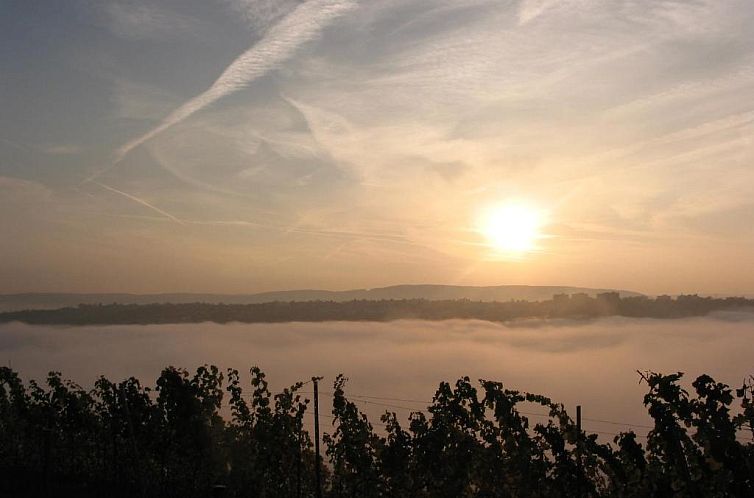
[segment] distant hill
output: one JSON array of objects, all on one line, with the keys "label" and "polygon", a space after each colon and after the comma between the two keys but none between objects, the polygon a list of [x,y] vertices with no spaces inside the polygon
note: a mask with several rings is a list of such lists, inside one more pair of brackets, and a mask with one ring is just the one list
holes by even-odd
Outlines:
[{"label": "distant hill", "polygon": [[549,299],[556,294],[568,294],[585,293],[591,296],[604,292],[617,291],[623,297],[642,295],[633,291],[557,286],[537,286],[515,285],[485,286],[419,285],[398,285],[381,288],[345,290],[341,291],[315,290],[300,290],[280,291],[251,294],[211,294],[189,293],[141,294],[104,293],[100,294],[46,293],[0,294],[0,312],[30,309],[53,309],[81,304],[137,304],[168,303],[251,304],[281,301],[333,301],[405,299],[449,300],[466,299],[476,301],[503,301],[518,300],[537,301]]}]

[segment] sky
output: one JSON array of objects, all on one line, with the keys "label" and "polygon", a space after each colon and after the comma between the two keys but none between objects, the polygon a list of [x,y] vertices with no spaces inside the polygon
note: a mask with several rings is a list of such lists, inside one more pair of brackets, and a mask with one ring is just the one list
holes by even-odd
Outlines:
[{"label": "sky", "polygon": [[[754,294],[754,12],[750,0],[73,0],[67,2],[0,0],[0,292],[247,292],[299,288],[347,289],[406,283],[567,285],[629,289],[649,293]],[[539,218],[537,244],[514,256],[496,251],[478,225],[492,206],[523,205]]]}]

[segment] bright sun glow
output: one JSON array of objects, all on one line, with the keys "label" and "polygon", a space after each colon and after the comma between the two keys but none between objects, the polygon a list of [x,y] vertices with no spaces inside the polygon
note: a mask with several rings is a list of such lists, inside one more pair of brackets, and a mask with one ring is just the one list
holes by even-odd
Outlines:
[{"label": "bright sun glow", "polygon": [[502,204],[490,208],[483,213],[480,219],[479,230],[486,238],[490,246],[500,253],[515,255],[529,252],[537,248],[537,242],[542,236],[540,231],[544,220],[542,212],[532,207],[521,204]]}]

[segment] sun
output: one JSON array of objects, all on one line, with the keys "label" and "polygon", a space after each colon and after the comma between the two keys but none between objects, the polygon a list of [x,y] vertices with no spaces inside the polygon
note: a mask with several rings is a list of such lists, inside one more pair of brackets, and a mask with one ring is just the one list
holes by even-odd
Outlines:
[{"label": "sun", "polygon": [[479,219],[478,230],[487,240],[489,246],[500,254],[518,256],[536,250],[538,241],[542,238],[541,228],[544,222],[544,216],[542,211],[532,206],[521,203],[508,203],[495,205],[483,211]]}]

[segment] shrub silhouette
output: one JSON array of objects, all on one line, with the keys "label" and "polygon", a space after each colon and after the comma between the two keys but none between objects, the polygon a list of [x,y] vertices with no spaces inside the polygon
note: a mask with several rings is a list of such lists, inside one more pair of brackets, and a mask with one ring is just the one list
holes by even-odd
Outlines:
[{"label": "shrub silhouette", "polygon": [[[643,445],[633,432],[619,433],[610,443],[599,440],[596,434],[580,433],[563,406],[545,397],[507,389],[502,383],[485,380],[474,383],[468,378],[440,384],[427,411],[411,413],[404,428],[395,413],[385,412],[377,429],[346,395],[346,377],[334,379],[332,412],[332,430],[324,436],[323,497],[415,497],[424,498],[491,497],[705,497],[754,496],[753,387],[751,380],[734,390],[704,374],[693,381],[691,394],[681,386],[682,373],[667,375],[649,372],[640,374],[648,389],[643,401],[654,423]],[[134,377],[118,383],[100,377],[89,392],[52,371],[44,382],[24,384],[15,371],[0,367],[0,496],[157,496],[206,497],[218,492],[235,497],[315,497],[313,442],[303,423],[309,407],[301,381],[273,396],[262,370],[252,367],[250,393],[245,396],[238,371],[202,366],[192,375],[179,368],[167,367],[155,382],[155,390],[143,386]],[[539,405],[550,413],[545,422],[532,423],[518,408],[525,403]]]}]

